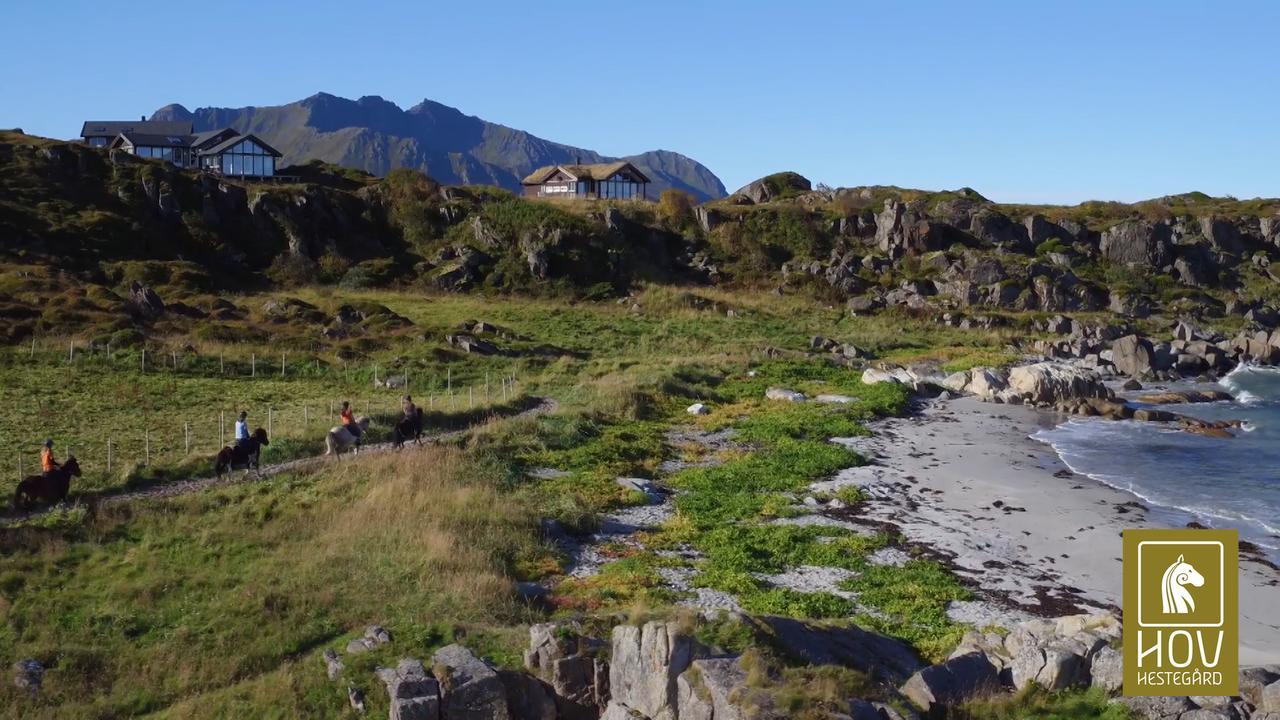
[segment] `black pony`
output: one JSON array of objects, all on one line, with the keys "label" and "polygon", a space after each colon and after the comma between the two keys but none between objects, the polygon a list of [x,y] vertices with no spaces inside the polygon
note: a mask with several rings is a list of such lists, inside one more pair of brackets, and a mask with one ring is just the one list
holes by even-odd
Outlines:
[{"label": "black pony", "polygon": [[253,469],[260,472],[260,456],[262,447],[270,444],[265,429],[259,428],[247,440],[230,447],[225,447],[217,453],[215,464],[215,474],[220,478],[224,473],[237,467],[244,467],[246,471]]},{"label": "black pony", "polygon": [[69,493],[71,477],[81,477],[81,470],[74,456],[68,456],[66,462],[46,475],[37,475],[29,476],[20,481],[14,496],[14,509],[20,511],[27,509],[38,499],[54,504],[64,501]]},{"label": "black pony", "polygon": [[393,428],[393,445],[399,449],[407,440],[412,440],[417,444],[421,444],[421,439],[423,428],[423,412],[421,408],[415,408],[414,416],[402,418]]}]

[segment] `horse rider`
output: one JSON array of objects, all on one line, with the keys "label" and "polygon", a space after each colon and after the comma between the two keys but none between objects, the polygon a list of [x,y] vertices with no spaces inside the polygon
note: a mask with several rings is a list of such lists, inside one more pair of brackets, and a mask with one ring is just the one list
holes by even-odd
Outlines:
[{"label": "horse rider", "polygon": [[411,396],[406,394],[402,399],[403,418],[412,421],[416,421],[417,417],[417,409],[412,400]]},{"label": "horse rider", "polygon": [[243,446],[250,438],[250,434],[247,421],[247,411],[242,410],[239,414],[235,426],[235,442],[237,446]]},{"label": "horse rider", "polygon": [[52,472],[58,469],[61,465],[54,459],[53,452],[54,443],[52,439],[46,439],[40,454],[42,473],[47,479]]},{"label": "horse rider", "polygon": [[343,401],[339,416],[343,425],[352,435],[355,439],[357,445],[359,445],[361,438],[361,429],[356,423],[349,401]]}]

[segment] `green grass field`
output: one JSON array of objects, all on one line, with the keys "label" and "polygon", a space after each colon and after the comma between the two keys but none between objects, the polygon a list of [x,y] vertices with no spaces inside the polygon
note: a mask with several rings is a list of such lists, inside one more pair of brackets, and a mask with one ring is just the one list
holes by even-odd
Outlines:
[{"label": "green grass field", "polygon": [[[327,404],[347,397],[377,413],[395,408],[400,391],[373,388],[373,373],[409,373],[413,395],[442,409],[441,426],[479,419],[460,395],[468,387],[477,406],[486,375],[490,380],[488,405],[503,405],[501,378],[516,377],[513,395],[554,397],[561,405],[555,415],[488,421],[463,440],[415,452],[377,456],[173,498],[73,511],[0,533],[0,659],[37,658],[49,666],[44,692],[32,700],[7,683],[0,687],[0,717],[338,717],[346,715],[345,685],[327,682],[319,655],[380,622],[397,636],[393,646],[349,661],[347,677],[366,690],[372,717],[387,711],[372,668],[458,640],[504,667],[518,667],[529,624],[557,613],[668,613],[675,595],[658,584],[659,549],[685,543],[704,553],[694,567],[698,583],[734,593],[748,610],[866,624],[907,641],[931,658],[946,655],[962,630],[941,611],[964,591],[942,567],[920,560],[901,568],[869,568],[865,554],[894,539],[769,524],[788,509],[785,495],[862,458],[826,442],[828,436],[864,433],[868,419],[902,411],[906,395],[898,387],[861,385],[858,372],[803,358],[812,334],[855,343],[884,359],[986,362],[1005,353],[1005,336],[994,332],[963,332],[904,317],[855,319],[806,299],[652,287],[627,303],[579,303],[397,293],[294,293],[318,305],[373,300],[412,320],[414,332],[362,356],[341,358],[321,342],[310,353],[288,350],[285,377],[279,377],[279,349],[270,345],[205,345],[180,336],[149,346],[155,358],[185,347],[177,367],[141,369],[140,350],[85,352],[72,364],[64,353],[73,337],[39,337],[36,350],[9,347],[3,355],[0,431],[33,459],[38,439],[50,435],[82,456],[88,473],[78,492],[169,480],[207,465],[220,414],[245,406],[261,426],[270,407],[278,457],[308,453],[331,423]],[[617,475],[651,475],[661,461],[685,452],[663,441],[667,429],[694,421],[682,411],[693,400],[709,400],[715,411],[695,421],[707,429],[733,427],[752,447],[715,468],[683,470],[670,481],[681,490],[676,518],[646,539],[645,552],[622,552],[593,579],[564,581],[557,589],[559,611],[535,610],[517,598],[513,581],[557,579],[565,559],[539,537],[540,520],[551,516],[570,528],[590,529],[599,513],[637,501],[612,481]],[[806,563],[836,565],[862,571],[852,587],[876,614],[852,618],[853,607],[839,596],[768,589],[751,576]],[[1100,708],[1101,699],[1070,694],[976,707],[974,717],[1015,717],[1018,707],[1035,707],[1027,717],[1081,717],[1078,707]],[[469,319],[489,321],[513,334],[497,341],[509,354],[484,357],[458,354],[441,337]],[[772,405],[760,399],[769,384],[856,395],[859,402],[839,407]],[[812,669],[789,667],[796,707],[818,702],[814,688],[843,686],[857,678],[817,678]],[[141,433],[154,429],[151,467],[139,468],[136,456]],[[541,482],[527,477],[532,467],[555,467],[569,474]],[[249,355],[276,358],[276,364],[250,378]],[[104,452],[110,438],[120,466],[106,474]],[[183,444],[185,422],[198,438],[188,454]],[[792,360],[767,360],[765,348],[778,348]],[[454,390],[453,407],[441,397],[447,382]]]}]

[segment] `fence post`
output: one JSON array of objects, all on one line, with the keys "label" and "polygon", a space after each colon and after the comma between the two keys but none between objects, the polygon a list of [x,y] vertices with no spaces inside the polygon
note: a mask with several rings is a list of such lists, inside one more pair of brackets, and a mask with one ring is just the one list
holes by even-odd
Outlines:
[{"label": "fence post", "polygon": [[141,354],[141,371],[145,374],[146,354],[146,349],[144,345]]},{"label": "fence post", "polygon": [[173,365],[173,368],[176,372],[178,365],[176,355],[176,350],[172,350],[171,352]]},{"label": "fence post", "polygon": [[189,422],[184,422],[184,440],[185,452],[188,456],[190,453],[190,431]]},{"label": "fence post", "polygon": [[219,445],[225,448],[225,411],[220,411],[220,438]]},{"label": "fence post", "polygon": [[220,351],[219,359],[220,367],[220,375],[225,374],[224,353],[223,351]]},{"label": "fence post", "polygon": [[75,349],[74,340],[71,340],[69,346],[69,363],[74,363],[74,359]]},{"label": "fence post", "polygon": [[304,404],[304,428],[309,426],[309,407]]},{"label": "fence post", "polygon": [[251,377],[256,377],[256,353],[251,353]]},{"label": "fence post", "polygon": [[17,465],[18,479],[20,483],[23,478],[22,454],[20,450],[17,454]]},{"label": "fence post", "polygon": [[468,386],[468,408],[474,408],[473,386]]},{"label": "fence post", "polygon": [[149,451],[150,447],[149,440],[149,431],[144,429],[144,464],[149,466],[150,462],[150,458]]},{"label": "fence post", "polygon": [[286,353],[282,351],[281,360],[281,378],[285,377],[286,371]]},{"label": "fence post", "polygon": [[112,442],[109,438],[107,441],[107,455],[106,468],[108,473],[110,473],[112,469]]},{"label": "fence post", "polygon": [[36,339],[33,335],[31,345],[30,357],[34,358],[35,351],[36,345]]},{"label": "fence post", "polygon": [[268,437],[271,437],[273,434],[273,410],[270,406],[268,409],[268,429],[267,427]]},{"label": "fence post", "polygon": [[111,346],[111,342],[109,339],[106,344],[106,349],[107,357],[109,362],[113,360],[113,355]]}]

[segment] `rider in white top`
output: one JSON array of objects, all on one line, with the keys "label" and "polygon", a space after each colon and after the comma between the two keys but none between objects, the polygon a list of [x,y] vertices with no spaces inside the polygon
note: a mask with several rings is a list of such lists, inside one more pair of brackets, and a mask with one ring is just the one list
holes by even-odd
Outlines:
[{"label": "rider in white top", "polygon": [[242,444],[250,438],[247,422],[247,412],[242,410],[235,425],[235,440],[237,444]]}]

